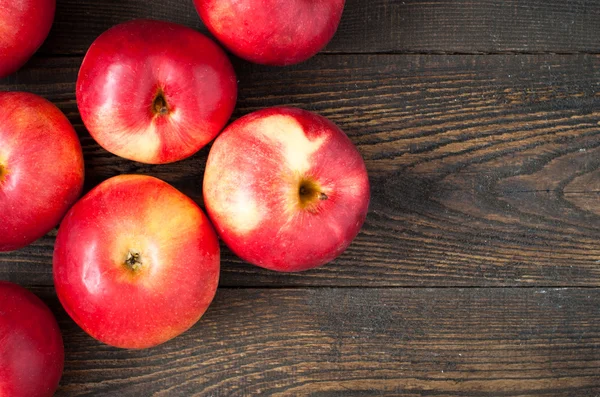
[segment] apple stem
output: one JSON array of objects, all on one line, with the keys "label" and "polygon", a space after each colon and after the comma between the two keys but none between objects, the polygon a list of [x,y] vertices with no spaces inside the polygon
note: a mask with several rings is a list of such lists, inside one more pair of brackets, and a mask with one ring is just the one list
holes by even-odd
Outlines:
[{"label": "apple stem", "polygon": [[153,101],[152,106],[154,113],[163,116],[168,114],[169,110],[168,105],[166,99],[162,90],[159,90],[156,95]]},{"label": "apple stem", "polygon": [[320,190],[320,186],[312,180],[303,180],[300,184],[298,194],[299,192],[299,199],[301,207],[310,209],[315,202],[317,200],[323,201],[329,199],[328,195]]}]

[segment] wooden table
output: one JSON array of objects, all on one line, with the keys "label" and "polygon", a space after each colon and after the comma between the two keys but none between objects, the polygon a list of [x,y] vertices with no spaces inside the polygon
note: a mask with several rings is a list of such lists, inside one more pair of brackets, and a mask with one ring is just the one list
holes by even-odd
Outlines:
[{"label": "wooden table", "polygon": [[[66,345],[66,366],[58,396],[363,396],[386,395],[419,396],[600,396],[600,55],[600,1],[520,0],[442,1],[348,0],[339,32],[325,51],[302,65],[285,68],[263,67],[233,59],[241,87],[235,118],[266,106],[287,105],[313,110],[335,121],[346,131],[365,158],[372,183],[372,202],[365,226],[353,245],[336,261],[320,269],[299,274],[277,274],[245,264],[224,248],[220,289],[205,317],[189,332],[157,348],[140,351],[119,350],[98,343],[80,330],[61,308],[52,289],[51,260],[55,231],[26,249],[0,256],[0,278],[28,286],[49,304],[58,317]],[[53,31],[38,55],[18,73],[1,81],[3,90],[29,90],[52,100],[67,114],[80,135],[86,162],[86,190],[119,173],[143,173],[163,178],[202,204],[201,185],[208,147],[188,160],[165,166],[148,166],[118,158],[101,149],[85,131],[75,103],[75,80],[84,53],[95,37],[114,24],[138,17],[172,20],[206,32],[189,0],[59,0]]]}]

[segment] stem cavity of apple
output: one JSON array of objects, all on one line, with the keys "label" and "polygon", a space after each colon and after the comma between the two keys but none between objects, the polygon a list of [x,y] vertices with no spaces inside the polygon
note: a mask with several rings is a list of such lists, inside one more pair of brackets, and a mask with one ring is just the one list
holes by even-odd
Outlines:
[{"label": "stem cavity of apple", "polygon": [[165,116],[169,114],[170,110],[167,102],[165,96],[164,92],[160,87],[156,94],[152,103],[152,110],[153,114],[160,116]]},{"label": "stem cavity of apple", "polygon": [[124,263],[127,268],[132,271],[135,272],[140,270],[142,266],[141,257],[140,253],[134,250],[129,250],[128,252]]},{"label": "stem cavity of apple", "polygon": [[329,198],[327,194],[323,192],[318,184],[312,180],[305,179],[300,182],[298,193],[299,202],[301,208],[309,210],[316,210],[315,206],[319,201],[323,201]]},{"label": "stem cavity of apple", "polygon": [[0,165],[0,184],[1,184],[5,181],[6,177],[9,172],[5,166],[1,164]]}]

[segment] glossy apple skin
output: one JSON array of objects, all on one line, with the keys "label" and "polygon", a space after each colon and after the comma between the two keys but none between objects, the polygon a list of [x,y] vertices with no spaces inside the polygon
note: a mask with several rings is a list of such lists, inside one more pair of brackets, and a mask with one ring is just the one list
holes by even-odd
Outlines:
[{"label": "glossy apple skin", "polygon": [[0,396],[21,397],[50,397],[54,395],[62,375],[64,363],[64,350],[62,338],[58,325],[52,313],[48,308],[39,298],[29,291],[17,285],[0,280]]},{"label": "glossy apple skin", "polygon": [[[325,118],[310,112],[293,108],[270,108],[247,115],[230,125],[215,141],[209,154],[203,186],[205,203],[208,213],[221,237],[234,253],[249,262],[268,269],[287,272],[307,270],[324,264],[334,259],[348,247],[359,231],[365,219],[370,198],[369,181],[364,161],[348,137],[334,124]],[[309,207],[301,208],[299,200],[299,187],[307,179],[318,186],[326,199],[315,200]]]},{"label": "glossy apple skin", "polygon": [[0,178],[0,251],[10,251],[24,247],[44,235],[57,225],[66,212],[79,196],[82,189],[84,177],[84,165],[81,147],[77,136],[69,121],[58,108],[46,100],[33,94],[20,92],[0,92]]},{"label": "glossy apple skin", "polygon": [[324,48],[334,35],[338,27],[346,0],[194,0],[196,8],[202,20],[214,36],[225,46],[236,55],[252,62],[269,65],[283,66],[298,63],[308,59]]},{"label": "glossy apple skin", "polygon": [[43,43],[50,31],[55,16],[55,0],[0,0],[0,78],[11,74],[24,65]]},{"label": "glossy apple skin", "polygon": [[[60,226],[56,241],[53,262],[54,281],[58,296],[66,311],[81,328],[93,337],[112,346],[135,349],[156,346],[184,332],[197,322],[208,307],[216,292],[219,277],[220,255],[218,240],[212,226],[200,208],[189,198],[168,184],[153,177],[138,175],[121,175],[103,182],[80,200],[68,213]],[[130,251],[140,255],[141,265],[135,272],[126,263]]]},{"label": "glossy apple skin", "polygon": [[[77,103],[83,120],[90,133],[99,144],[111,153],[128,159],[146,163],[158,164],[174,162],[192,155],[216,137],[229,120],[235,105],[237,94],[237,80],[232,66],[226,55],[214,42],[198,32],[184,26],[166,22],[149,20],[136,20],[118,25],[105,32],[97,38],[87,52],[79,72],[76,88]],[[156,111],[153,105],[155,98],[162,94],[166,103],[165,114]]]}]

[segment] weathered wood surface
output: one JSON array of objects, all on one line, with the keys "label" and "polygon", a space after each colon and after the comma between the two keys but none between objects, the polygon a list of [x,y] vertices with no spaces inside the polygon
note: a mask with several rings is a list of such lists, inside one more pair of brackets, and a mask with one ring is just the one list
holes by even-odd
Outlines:
[{"label": "weathered wood surface", "polygon": [[[372,186],[372,202],[367,221],[357,240],[341,258],[320,269],[298,274],[276,274],[244,264],[224,247],[221,284],[215,301],[201,321],[186,334],[154,349],[128,352],[103,345],[84,334],[61,309],[52,289],[51,261],[55,230],[28,248],[0,255],[0,277],[32,288],[56,312],[66,343],[66,367],[58,396],[374,396],[600,396],[600,86],[600,2],[588,0],[518,0],[446,1],[348,0],[338,33],[323,53],[303,64],[287,68],[268,68],[233,59],[240,82],[239,102],[234,118],[266,106],[298,106],[321,113],[341,125],[366,159]],[[138,0],[58,0],[57,16],[51,35],[36,57],[17,74],[0,81],[0,90],[29,90],[52,100],[66,113],[81,137],[86,163],[86,190],[119,173],[143,173],[163,178],[202,204],[201,184],[208,147],[186,161],[162,166],[148,166],[118,158],[101,149],[86,132],[77,111],[74,93],[77,71],[86,49],[99,34],[115,24],[140,17],[174,21],[206,32],[189,0],[142,1]]]},{"label": "weathered wood surface", "polygon": [[[235,117],[266,106],[283,105],[298,106],[319,112],[335,121],[348,133],[365,158],[372,183],[372,204],[366,225],[354,244],[341,258],[324,268],[300,274],[275,274],[244,264],[224,249],[222,286],[318,285],[363,286],[503,286],[526,285],[555,286],[598,286],[600,282],[600,69],[600,56],[540,55],[453,56],[431,55],[329,55],[318,57],[302,65],[283,69],[254,66],[240,61],[235,64],[240,79],[240,97]],[[142,173],[154,175],[168,181],[201,203],[201,184],[208,148],[188,160],[164,166],[150,166],[123,160],[102,150],[87,133],[76,110],[74,83],[81,57],[38,59],[27,68],[2,82],[1,89],[30,90],[52,99],[66,113],[81,135],[87,169],[87,188],[119,173]],[[53,237],[49,236],[18,252],[0,255],[0,278],[36,285],[50,285]]]},{"label": "weathered wood surface", "polygon": [[[364,53],[383,52],[412,53],[490,53],[509,52],[532,53],[546,52],[559,53],[600,53],[600,2],[592,0],[478,0],[429,1],[417,0],[347,0],[346,5],[338,33],[327,47],[326,52]],[[42,49],[44,54],[83,54],[98,35],[115,24],[138,18],[149,18],[166,20],[186,25],[207,33],[194,8],[192,0],[167,0],[151,2],[140,0],[59,0],[55,25],[49,39]]]},{"label": "weathered wood surface", "polygon": [[329,289],[219,289],[215,301],[201,321],[185,334],[157,348],[139,351],[125,351],[105,346],[87,336],[66,316],[49,288],[34,289],[58,315],[66,346],[66,364],[62,385],[57,396],[231,396],[368,396],[385,395],[412,396],[598,396],[600,392],[600,292],[596,289],[471,288],[463,289]]}]

